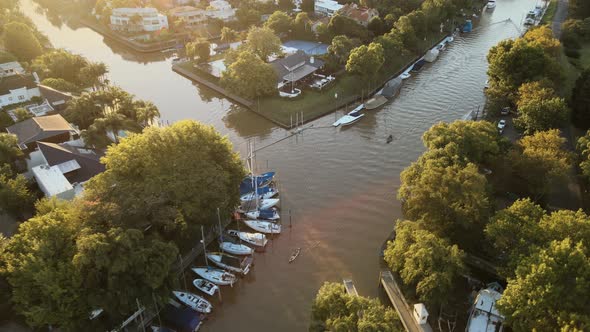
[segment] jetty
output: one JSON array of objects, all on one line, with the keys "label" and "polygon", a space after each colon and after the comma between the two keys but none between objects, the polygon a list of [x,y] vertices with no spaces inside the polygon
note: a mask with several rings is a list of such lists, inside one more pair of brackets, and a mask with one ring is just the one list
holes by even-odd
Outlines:
[{"label": "jetty", "polygon": [[[423,318],[424,323],[420,324],[418,322],[415,318],[414,315],[422,316],[422,312],[414,312],[407,303],[401,291],[390,270],[382,270],[379,277],[381,285],[384,289],[397,312],[404,327],[407,332],[431,332],[433,331],[430,325],[426,322],[426,318]],[[418,304],[413,307],[418,308],[424,311],[423,305]]]},{"label": "jetty", "polygon": [[358,293],[352,279],[343,279],[343,283],[346,290],[348,294],[354,296],[358,296]]}]

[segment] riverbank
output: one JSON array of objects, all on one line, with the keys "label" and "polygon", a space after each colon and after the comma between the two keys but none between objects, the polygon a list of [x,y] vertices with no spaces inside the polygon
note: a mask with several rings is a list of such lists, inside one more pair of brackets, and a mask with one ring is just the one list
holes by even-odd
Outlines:
[{"label": "riverbank", "polygon": [[78,21],[83,25],[102,35],[107,38],[114,40],[128,47],[137,52],[146,53],[150,53],[157,52],[176,47],[176,40],[162,41],[159,42],[146,44],[137,42],[129,39],[123,36],[96,22],[90,18],[83,18]]}]

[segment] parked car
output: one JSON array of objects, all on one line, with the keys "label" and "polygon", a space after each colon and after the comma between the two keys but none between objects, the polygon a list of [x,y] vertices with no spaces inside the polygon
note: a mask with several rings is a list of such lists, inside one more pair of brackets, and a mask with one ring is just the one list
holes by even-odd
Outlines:
[{"label": "parked car", "polygon": [[499,130],[500,133],[502,133],[506,126],[506,120],[502,119],[503,120],[500,120],[497,126]]},{"label": "parked car", "polygon": [[506,107],[502,108],[502,109],[500,113],[502,114],[500,115],[508,115],[510,113],[510,109],[509,107]]}]

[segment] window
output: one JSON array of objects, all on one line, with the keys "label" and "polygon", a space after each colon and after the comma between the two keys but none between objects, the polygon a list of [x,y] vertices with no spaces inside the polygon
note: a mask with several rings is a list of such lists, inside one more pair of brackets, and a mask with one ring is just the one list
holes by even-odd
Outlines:
[{"label": "window", "polygon": [[20,100],[24,100],[25,98],[25,96],[21,95],[19,95],[18,98]]},{"label": "window", "polygon": [[8,99],[9,101],[13,101],[13,97],[9,97]]}]

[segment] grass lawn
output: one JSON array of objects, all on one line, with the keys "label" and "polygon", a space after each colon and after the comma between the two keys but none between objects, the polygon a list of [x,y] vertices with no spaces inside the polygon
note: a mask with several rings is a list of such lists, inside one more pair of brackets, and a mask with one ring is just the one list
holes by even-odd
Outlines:
[{"label": "grass lawn", "polygon": [[551,0],[551,2],[549,4],[545,14],[541,21],[541,24],[548,24],[552,22],[553,20],[553,18],[557,10],[557,0]]},{"label": "grass lawn", "polygon": [[569,58],[563,53],[560,58],[560,63],[563,69],[562,70],[565,76],[565,80],[563,84],[560,89],[561,95],[569,99],[573,88],[577,79],[584,68],[590,68],[590,42],[582,44],[582,46],[579,50],[580,57],[577,59]]}]

